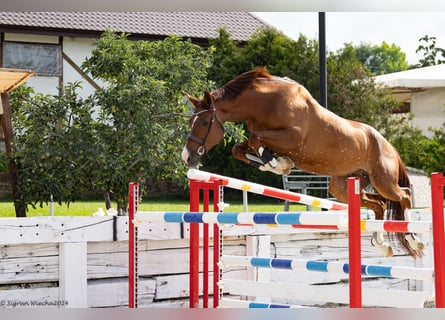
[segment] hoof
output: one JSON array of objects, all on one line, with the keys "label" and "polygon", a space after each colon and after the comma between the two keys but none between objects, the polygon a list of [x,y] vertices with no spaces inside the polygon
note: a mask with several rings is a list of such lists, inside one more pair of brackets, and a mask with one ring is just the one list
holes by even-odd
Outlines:
[{"label": "hoof", "polygon": [[371,244],[375,247],[380,254],[385,257],[392,257],[393,255],[393,251],[391,246],[390,246],[386,243],[378,243],[378,242],[374,236],[371,240]]},{"label": "hoof", "polygon": [[259,170],[264,171],[268,171],[278,175],[282,175],[283,173],[284,172],[280,169],[276,167],[272,167],[269,163],[267,163],[264,165],[259,166]]},{"label": "hoof", "polygon": [[406,240],[409,244],[412,250],[417,251],[415,252],[420,252],[424,250],[425,246],[423,243],[415,234],[411,233],[410,234],[406,234],[405,237]]},{"label": "hoof", "polygon": [[294,163],[287,157],[278,157],[277,160],[277,165],[276,167],[281,169],[283,175],[284,174],[289,174],[294,166]]}]

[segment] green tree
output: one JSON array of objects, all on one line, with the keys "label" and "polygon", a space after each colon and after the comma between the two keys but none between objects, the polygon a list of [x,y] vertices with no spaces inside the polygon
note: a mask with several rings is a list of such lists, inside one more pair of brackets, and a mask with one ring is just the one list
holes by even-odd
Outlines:
[{"label": "green tree", "polygon": [[441,128],[435,129],[429,129],[434,134],[431,138],[424,141],[420,148],[422,151],[420,155],[421,159],[422,167],[420,167],[429,174],[433,172],[445,172],[445,124],[443,124]]},{"label": "green tree", "polygon": [[11,105],[17,108],[13,110],[15,135],[15,152],[13,156],[19,168],[19,186],[22,197],[21,205],[25,207],[54,200],[67,203],[92,193],[110,194],[117,203],[117,209],[126,210],[129,181],[137,181],[146,186],[146,181],[169,179],[186,186],[187,179],[180,155],[188,128],[189,108],[184,92],[197,95],[202,93],[202,88],[210,88],[214,85],[207,80],[207,69],[210,62],[210,52],[172,35],[161,42],[129,41],[126,34],[117,34],[107,30],[96,43],[91,55],[82,65],[85,71],[106,83],[105,87],[86,99],[81,99],[77,93],[80,83],[69,84],[62,88],[60,96],[45,96],[23,86],[14,91],[11,97]]},{"label": "green tree", "polygon": [[386,122],[393,109],[400,105],[400,102],[394,99],[388,89],[377,87],[374,82],[372,75],[369,69],[365,68],[357,58],[355,49],[352,45],[348,44],[335,53],[330,53],[328,57],[328,105],[330,110],[339,115],[348,119],[363,122],[375,127],[380,130],[386,130]]},{"label": "green tree", "polygon": [[85,174],[91,170],[91,154],[89,148],[94,139],[92,112],[91,104],[78,96],[77,91],[80,87],[80,83],[70,83],[62,89],[60,96],[43,95],[35,92],[32,88],[24,86],[19,87],[11,93],[11,105],[14,106],[13,117],[15,140],[14,144],[13,157],[19,169],[18,187],[22,196],[19,205],[26,209],[28,205],[34,206],[38,204],[47,203],[51,200],[68,203],[84,195],[92,187],[91,175]]},{"label": "green tree", "polygon": [[230,34],[226,29],[222,28],[218,30],[219,34],[218,38],[208,40],[211,45],[212,57],[212,65],[208,71],[209,78],[213,80],[218,87],[223,85],[240,73],[242,73],[242,68],[238,63],[241,53],[239,49],[240,43],[232,39]]},{"label": "green tree", "polygon": [[142,185],[148,177],[156,180],[167,179],[186,184],[185,168],[182,164],[180,155],[188,129],[186,92],[196,95],[202,93],[202,88],[210,88],[213,84],[207,81],[207,69],[210,62],[209,53],[188,41],[182,41],[180,37],[171,36],[162,41],[129,41],[126,34],[117,34],[107,30],[95,45],[91,55],[81,66],[93,76],[106,82],[107,86],[95,93],[94,102],[98,111],[96,144],[98,168],[95,179],[104,191],[109,191],[117,202],[119,209],[125,209],[127,200],[128,186],[129,181],[139,181]]},{"label": "green tree", "polygon": [[[445,123],[441,128],[429,129],[433,134],[431,137],[427,137],[419,128],[405,126],[403,131],[399,130],[393,132],[389,137],[390,141],[396,148],[399,152],[406,165],[424,170],[429,175],[433,172],[445,172]],[[397,126],[397,120],[392,119],[393,125]]]},{"label": "green tree", "polygon": [[301,34],[296,42],[282,33],[271,27],[265,27],[260,29],[242,46],[230,38],[230,34],[224,29],[220,29],[218,38],[209,40],[213,50],[214,62],[209,71],[210,79],[214,80],[218,85],[222,85],[236,77],[241,73],[257,67],[266,67],[270,73],[280,76],[286,76],[301,83],[313,91],[318,87],[318,80],[319,70],[313,68],[314,64],[318,66],[318,45],[316,41],[309,39]]},{"label": "green tree", "polygon": [[445,63],[445,49],[436,46],[436,37],[432,36],[425,35],[425,36],[419,39],[419,45],[415,53],[423,53],[423,58],[419,60],[418,67],[424,67],[439,64]]},{"label": "green tree", "polygon": [[406,60],[406,54],[402,52],[400,47],[394,44],[388,44],[387,42],[383,41],[381,45],[373,45],[369,43],[362,43],[359,45],[354,47],[357,58],[363,66],[367,67],[372,73],[377,75],[396,72],[398,71],[407,70],[409,66]]}]

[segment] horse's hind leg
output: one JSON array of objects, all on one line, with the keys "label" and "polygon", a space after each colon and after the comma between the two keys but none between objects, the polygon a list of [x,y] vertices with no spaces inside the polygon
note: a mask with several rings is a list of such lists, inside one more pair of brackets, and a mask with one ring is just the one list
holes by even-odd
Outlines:
[{"label": "horse's hind leg", "polygon": [[[382,220],[384,216],[385,203],[385,199],[379,195],[365,191],[365,187],[369,184],[369,179],[365,172],[358,172],[353,175],[359,177],[361,182],[361,204],[366,207],[374,211],[376,220]],[[333,176],[330,181],[329,192],[340,201],[346,203],[348,202],[347,180],[348,176],[338,177]],[[383,236],[383,232],[374,232],[371,241],[372,245],[375,246],[379,253],[384,256],[388,257],[393,255],[393,251],[390,245],[385,240]]]},{"label": "horse's hind leg", "polygon": [[[401,211],[401,216],[390,217],[390,219],[402,220],[409,221],[410,219],[409,213],[407,209],[410,209],[412,205],[411,198],[411,190],[407,187],[401,187],[398,185],[397,176],[389,175],[376,174],[371,176],[371,182],[376,190],[386,198],[396,203],[400,203]],[[409,233],[405,234],[397,234],[398,239],[402,245],[413,257],[418,256],[422,256],[424,245],[422,241],[414,234]],[[385,172],[382,168],[379,172]]]},{"label": "horse's hind leg", "polygon": [[[425,246],[422,240],[414,233],[406,233],[404,236],[406,241],[407,241],[412,249],[416,252],[421,252],[423,251]],[[404,220],[407,221],[411,221],[411,217],[410,212],[409,210],[405,210],[404,213]],[[401,187],[402,190],[411,196],[411,189]]]}]

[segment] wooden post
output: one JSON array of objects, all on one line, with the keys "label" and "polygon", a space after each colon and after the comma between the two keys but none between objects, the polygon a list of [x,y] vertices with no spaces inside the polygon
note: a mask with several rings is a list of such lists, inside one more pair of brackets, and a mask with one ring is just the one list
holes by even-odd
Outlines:
[{"label": "wooden post", "polygon": [[87,242],[72,242],[70,243],[59,243],[59,301],[66,302],[66,305],[71,308],[87,308]]},{"label": "wooden post", "polygon": [[[30,77],[34,75],[34,72],[25,70],[18,70],[14,69],[0,68],[0,99],[1,111],[0,109],[1,124],[4,132],[4,136],[6,153],[9,157],[11,156],[13,147],[13,137],[12,114],[9,99],[9,92],[23,83]],[[17,217],[26,217],[26,210],[25,206],[20,204],[21,195],[18,190],[17,186],[18,182],[18,169],[13,161],[9,160],[8,169],[9,170],[8,179],[10,183],[13,197],[16,214]]]},{"label": "wooden post", "polygon": [[6,153],[9,159],[8,168],[9,172],[9,176],[8,176],[11,187],[14,203],[17,218],[18,217],[26,217],[25,207],[19,203],[21,196],[19,192],[17,187],[18,181],[18,169],[14,162],[9,158],[12,154],[13,142],[13,137],[12,116],[11,109],[9,101],[9,95],[6,93],[1,93],[1,98],[3,113],[1,116],[1,124],[3,128],[4,134]]}]

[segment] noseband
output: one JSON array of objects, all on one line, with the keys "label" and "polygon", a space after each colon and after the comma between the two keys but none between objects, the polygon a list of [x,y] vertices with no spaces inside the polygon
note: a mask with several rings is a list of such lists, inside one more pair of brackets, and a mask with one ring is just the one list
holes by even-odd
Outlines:
[{"label": "noseband", "polygon": [[[193,114],[197,117],[196,118],[193,123],[189,135],[187,136],[187,140],[191,140],[198,143],[200,145],[197,151],[198,155],[201,156],[205,154],[208,150],[208,147],[206,146],[206,142],[214,124],[216,119],[217,121],[220,125],[224,132],[224,127],[222,121],[221,121],[216,113],[216,110],[213,104],[212,104],[211,108],[200,111]],[[199,115],[202,113],[206,112],[211,110],[212,114],[208,130],[204,138],[205,139],[202,139],[191,133],[193,131],[194,127]]]}]

